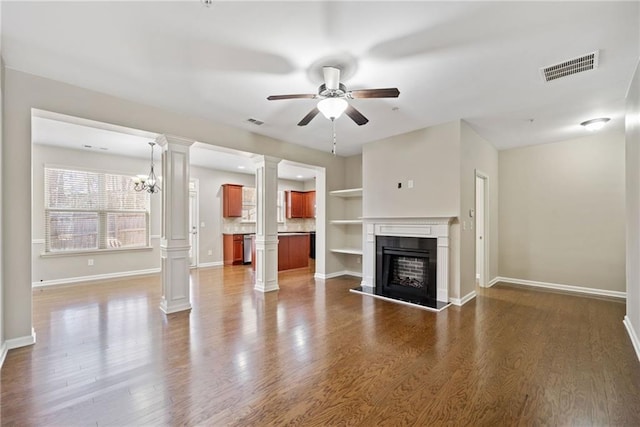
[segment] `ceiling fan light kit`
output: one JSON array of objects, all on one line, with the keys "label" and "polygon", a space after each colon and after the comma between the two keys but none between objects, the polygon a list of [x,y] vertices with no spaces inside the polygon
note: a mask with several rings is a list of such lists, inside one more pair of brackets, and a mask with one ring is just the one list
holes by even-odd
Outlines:
[{"label": "ceiling fan light kit", "polygon": [[346,109],[349,103],[343,98],[333,97],[331,98],[325,98],[318,102],[317,107],[320,111],[327,119],[332,120],[339,118]]}]

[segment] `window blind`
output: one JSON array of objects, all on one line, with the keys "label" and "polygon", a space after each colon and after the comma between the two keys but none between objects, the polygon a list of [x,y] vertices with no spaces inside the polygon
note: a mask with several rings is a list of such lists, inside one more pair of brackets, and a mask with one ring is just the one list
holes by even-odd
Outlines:
[{"label": "window blind", "polygon": [[134,191],[132,178],[125,175],[57,167],[45,167],[45,238],[47,251],[77,251],[140,247],[149,246],[149,193]]}]

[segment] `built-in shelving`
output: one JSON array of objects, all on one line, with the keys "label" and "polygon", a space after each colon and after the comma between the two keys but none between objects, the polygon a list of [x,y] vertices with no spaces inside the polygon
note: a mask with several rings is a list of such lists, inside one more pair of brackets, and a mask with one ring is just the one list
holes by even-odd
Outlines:
[{"label": "built-in shelving", "polygon": [[362,249],[352,248],[334,248],[329,250],[334,253],[338,253],[356,255],[362,255],[363,253]]},{"label": "built-in shelving", "polygon": [[343,220],[331,220],[330,223],[336,225],[342,225],[357,224],[361,224],[363,223],[362,219],[345,219]]},{"label": "built-in shelving", "polygon": [[362,188],[352,188],[354,189],[349,189],[330,191],[330,195],[332,196],[348,198],[355,197],[362,197]]},{"label": "built-in shelving", "polygon": [[[329,191],[330,196],[336,197],[353,199],[355,201],[349,201],[345,200],[344,203],[358,203],[359,208],[356,211],[358,216],[354,218],[336,219],[330,221],[330,224],[334,225],[348,227],[344,230],[353,237],[355,232],[356,233],[361,236],[361,230],[357,230],[355,226],[362,227],[363,221],[361,217],[361,203],[354,199],[362,197],[363,192],[362,188],[352,188],[348,189]],[[331,248],[330,252],[338,254],[355,255],[362,256],[363,252],[361,248],[351,247],[355,242],[347,243],[348,247],[341,247]],[[353,210],[351,213],[355,213]]]}]

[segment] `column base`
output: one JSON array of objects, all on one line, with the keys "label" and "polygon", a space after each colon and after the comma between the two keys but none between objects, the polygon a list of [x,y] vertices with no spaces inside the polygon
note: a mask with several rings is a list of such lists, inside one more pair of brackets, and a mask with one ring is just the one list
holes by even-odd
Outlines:
[{"label": "column base", "polygon": [[166,314],[170,314],[182,311],[192,310],[192,307],[190,303],[186,303],[171,305],[169,305],[165,299],[162,299],[162,300],[159,307],[161,311],[165,313]]},{"label": "column base", "polygon": [[265,286],[261,283],[256,283],[254,289],[254,290],[265,293],[267,292],[278,291],[279,287],[277,283],[275,284],[268,284]]}]

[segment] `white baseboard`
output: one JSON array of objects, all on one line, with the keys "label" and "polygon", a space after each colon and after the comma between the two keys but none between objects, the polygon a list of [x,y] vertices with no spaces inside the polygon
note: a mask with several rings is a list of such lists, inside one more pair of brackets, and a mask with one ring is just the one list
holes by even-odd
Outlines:
[{"label": "white baseboard", "polygon": [[487,283],[486,287],[491,287],[500,281],[500,277],[495,277],[495,278],[491,280],[491,281]]},{"label": "white baseboard", "polygon": [[630,338],[632,342],[633,347],[639,360],[640,360],[640,339],[635,330],[628,316],[625,315],[623,322],[626,328]]},{"label": "white baseboard", "polygon": [[473,291],[466,295],[462,298],[449,298],[449,302],[457,306],[461,306],[465,304],[471,300],[476,297],[476,293],[477,292]]},{"label": "white baseboard", "polygon": [[315,273],[314,278],[318,279],[323,280],[334,278],[346,275],[358,277],[362,278],[362,273],[360,272],[351,271],[343,270],[345,271],[340,271],[332,273],[326,274]]},{"label": "white baseboard", "polygon": [[612,297],[617,298],[626,299],[626,292],[615,291],[569,285],[535,281],[498,276],[491,282],[503,282],[522,285],[563,291],[573,293]]},{"label": "white baseboard", "polygon": [[216,262],[200,263],[197,268],[202,268],[217,267],[225,265],[223,261],[218,261]]},{"label": "white baseboard", "polygon": [[32,327],[32,331],[31,335],[20,337],[9,339],[7,339],[5,343],[7,350],[9,350],[26,346],[36,344],[36,334],[34,329]]},{"label": "white baseboard", "polygon": [[7,342],[2,342],[2,344],[0,346],[0,369],[1,369],[6,358],[8,350],[6,343]]},{"label": "white baseboard", "polygon": [[32,283],[32,287],[35,288],[60,285],[72,284],[76,283],[96,281],[127,277],[160,273],[160,268],[154,268],[152,269],[139,270],[102,274],[96,275],[75,277],[59,279],[47,280]]}]

